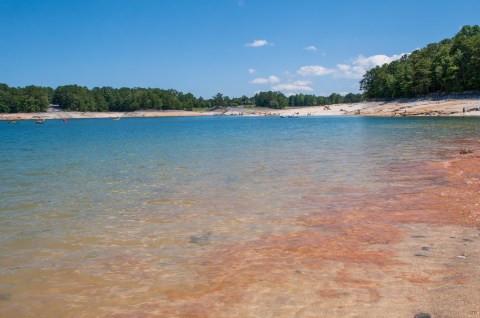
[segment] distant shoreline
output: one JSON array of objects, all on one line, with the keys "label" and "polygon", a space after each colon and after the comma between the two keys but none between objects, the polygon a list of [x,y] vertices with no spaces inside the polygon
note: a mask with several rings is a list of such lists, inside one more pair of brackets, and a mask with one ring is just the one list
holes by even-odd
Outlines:
[{"label": "distant shoreline", "polygon": [[99,118],[113,118],[174,117],[217,116],[328,116],[353,116],[357,115],[390,117],[395,116],[480,116],[480,99],[475,97],[469,98],[453,98],[448,97],[432,100],[428,99],[396,100],[387,102],[383,101],[373,101],[348,104],[337,104],[325,106],[315,106],[293,107],[282,109],[277,109],[238,107],[224,107],[216,110],[202,111],[185,111],[181,110],[165,111],[150,110],[130,112],[86,112],[64,111],[37,113],[6,113],[0,114],[0,120],[7,121],[11,120],[66,119]]}]

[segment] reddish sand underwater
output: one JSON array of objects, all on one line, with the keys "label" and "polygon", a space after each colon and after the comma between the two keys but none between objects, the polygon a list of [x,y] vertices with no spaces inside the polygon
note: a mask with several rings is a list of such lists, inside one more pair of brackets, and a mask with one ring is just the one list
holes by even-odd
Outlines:
[{"label": "reddish sand underwater", "polygon": [[[276,222],[289,222],[297,231],[280,231],[243,243],[224,244],[203,249],[199,244],[200,256],[192,257],[175,276],[163,269],[168,263],[159,265],[163,256],[152,252],[151,259],[133,253],[82,263],[85,267],[45,267],[40,270],[27,268],[7,276],[4,281],[5,285],[28,279],[28,291],[0,298],[0,316],[11,317],[53,316],[76,317],[413,317],[418,313],[427,313],[434,317],[480,317],[480,143],[466,141],[460,146],[474,150],[472,154],[453,153],[441,161],[390,166],[396,177],[381,193],[370,195],[348,189],[337,189],[345,198],[339,201],[337,196],[328,206],[322,193],[305,193],[302,200],[284,208],[305,211],[301,216],[286,217]],[[386,171],[385,182],[390,182]]]},{"label": "reddish sand underwater", "polygon": [[[204,255],[200,264],[194,264],[194,280],[190,286],[170,286],[160,282],[148,292],[159,294],[159,300],[134,306],[130,310],[110,314],[116,317],[412,317],[421,312],[428,313],[433,317],[480,317],[480,145],[476,143],[464,144],[474,150],[474,154],[454,155],[444,161],[404,167],[392,167],[407,178],[428,179],[431,185],[420,191],[408,188],[367,198],[359,197],[342,207],[309,215],[294,220],[303,230],[282,235],[269,236],[241,245],[224,246]],[[315,194],[311,193],[294,208],[312,207]]]}]

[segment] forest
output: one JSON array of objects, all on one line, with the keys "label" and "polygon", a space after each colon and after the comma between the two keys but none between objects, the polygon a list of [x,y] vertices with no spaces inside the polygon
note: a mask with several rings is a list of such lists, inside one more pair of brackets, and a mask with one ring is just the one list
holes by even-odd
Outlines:
[{"label": "forest", "polygon": [[172,89],[168,90],[156,88],[119,88],[105,87],[89,89],[83,86],[73,85],[60,86],[55,89],[47,87],[34,86],[18,87],[10,87],[5,84],[0,84],[0,112],[7,113],[30,112],[44,112],[52,104],[59,105],[64,111],[79,111],[83,112],[155,110],[184,110],[209,109],[227,106],[254,106],[276,108],[283,108],[287,106],[302,106],[325,105],[344,102],[349,103],[358,102],[362,98],[361,94],[348,94],[344,96],[334,93],[327,97],[321,96],[299,94],[286,97],[282,92],[261,92],[252,97],[243,96],[239,98],[231,98],[220,93],[209,99],[198,98],[190,93],[185,94]]},{"label": "forest", "polygon": [[464,26],[453,38],[430,44],[423,48],[403,56],[398,60],[379,66],[367,71],[360,83],[365,99],[391,99],[409,97],[419,97],[431,94],[473,91],[480,91],[480,26],[474,26]]}]

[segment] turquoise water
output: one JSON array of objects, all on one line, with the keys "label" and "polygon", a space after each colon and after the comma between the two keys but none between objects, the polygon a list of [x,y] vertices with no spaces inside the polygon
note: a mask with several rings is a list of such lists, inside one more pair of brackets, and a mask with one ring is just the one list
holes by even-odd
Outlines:
[{"label": "turquoise water", "polygon": [[[389,118],[343,117],[285,119],[272,117],[193,117],[189,118],[87,119],[67,122],[49,120],[43,125],[35,125],[33,121],[20,121],[16,126],[0,121],[0,299],[0,314],[22,316],[54,312],[62,314],[90,309],[92,315],[105,314],[106,303],[118,309],[145,301],[134,297],[150,283],[146,273],[161,275],[164,286],[191,286],[203,254],[217,246],[243,244],[268,235],[293,232],[298,228],[291,219],[313,212],[331,213],[368,195],[380,193],[392,187],[399,191],[411,191],[412,187],[432,186],[404,175],[399,167],[441,158],[448,153],[456,152],[471,140],[477,140],[480,135],[480,120],[473,118]],[[95,295],[95,303],[84,299],[89,295]],[[67,301],[72,307],[56,308]],[[114,303],[122,295],[126,303]],[[153,292],[143,297],[156,297]]]}]

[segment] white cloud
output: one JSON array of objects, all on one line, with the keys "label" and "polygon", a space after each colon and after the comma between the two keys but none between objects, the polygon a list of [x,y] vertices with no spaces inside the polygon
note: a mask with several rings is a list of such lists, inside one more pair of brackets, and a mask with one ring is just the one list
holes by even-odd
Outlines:
[{"label": "white cloud", "polygon": [[[404,54],[393,55],[391,56],[380,54],[379,55],[365,56],[359,55],[355,58],[351,59],[349,63],[338,64],[334,67],[329,67],[318,65],[308,65],[298,68],[295,73],[292,73],[287,71],[281,76],[288,80],[286,83],[278,82],[278,84],[272,85],[272,90],[281,91],[286,94],[309,93],[315,90],[312,88],[313,82],[306,80],[315,77],[320,77],[325,76],[333,80],[342,78],[353,79],[361,79],[367,71],[376,66],[380,66],[386,63],[389,63],[402,57]],[[258,78],[250,83],[261,84],[273,83],[273,82],[266,78]],[[358,89],[358,84],[356,84],[354,88]]]},{"label": "white cloud", "polygon": [[354,59],[351,65],[345,64],[337,64],[337,71],[339,71],[335,74],[339,77],[359,79],[369,70],[377,66],[380,66],[384,64],[389,63],[402,57],[404,54],[395,55],[389,56],[381,54],[382,55],[375,55],[367,57],[360,55]]},{"label": "white cloud", "polygon": [[362,78],[366,71],[367,70],[362,67],[357,65],[337,64],[337,69],[336,76],[340,77],[349,78],[359,79]]},{"label": "white cloud", "polygon": [[269,46],[273,46],[274,44],[269,42],[266,40],[254,40],[253,42],[245,44],[245,46],[250,47],[256,47]]},{"label": "white cloud", "polygon": [[335,69],[329,68],[323,66],[317,65],[302,66],[296,72],[303,76],[320,76],[333,75],[336,77],[358,79],[362,78],[367,71],[376,66],[380,66],[384,64],[389,63],[402,57],[405,54],[399,54],[390,56],[384,55],[375,55],[367,57],[360,55],[353,59],[352,64],[337,64]]},{"label": "white cloud", "polygon": [[271,83],[269,84],[277,83],[281,80],[277,77],[272,75],[267,78],[257,78],[251,81],[250,82],[250,83],[255,84],[266,84]]},{"label": "white cloud", "polygon": [[311,45],[312,46],[308,46],[303,49],[309,51],[310,51],[314,52],[318,50],[317,49],[315,46]]},{"label": "white cloud", "polygon": [[331,74],[335,72],[335,70],[334,69],[330,69],[322,66],[315,65],[312,65],[308,66],[302,66],[297,72],[303,76],[323,76]]},{"label": "white cloud", "polygon": [[298,80],[300,81],[291,82],[277,85],[272,87],[273,90],[278,91],[287,91],[291,94],[294,92],[311,92],[314,90],[308,85],[313,84],[309,81],[304,81]]},{"label": "white cloud", "polygon": [[249,74],[255,74],[257,71],[253,68],[249,68],[248,71]]},{"label": "white cloud", "polygon": [[295,85],[305,86],[313,84],[312,83],[311,81],[303,80],[300,80],[293,82]]},{"label": "white cloud", "polygon": [[359,55],[353,62],[355,64],[365,68],[366,69],[370,69],[376,66],[380,66],[384,64],[389,63],[402,57],[403,53],[402,55],[395,55],[391,56],[383,55],[375,55],[368,57],[364,57],[363,55]]},{"label": "white cloud", "polygon": [[241,7],[245,4],[244,1],[245,0],[238,0],[237,4],[238,4],[239,7]]}]

